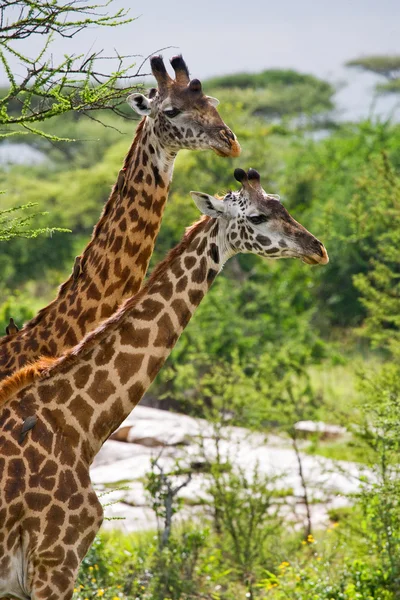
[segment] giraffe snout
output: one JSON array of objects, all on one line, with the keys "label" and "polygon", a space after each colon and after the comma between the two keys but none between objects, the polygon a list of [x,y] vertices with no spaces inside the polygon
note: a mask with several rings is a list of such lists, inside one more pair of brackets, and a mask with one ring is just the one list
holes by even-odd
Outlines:
[{"label": "giraffe snout", "polygon": [[225,127],[219,131],[219,137],[223,144],[229,148],[229,150],[226,154],[225,151],[221,151],[223,155],[231,157],[235,157],[239,156],[241,152],[241,148],[233,132],[229,128]]},{"label": "giraffe snout", "polygon": [[312,252],[307,253],[307,255],[303,256],[302,260],[307,264],[317,264],[324,265],[329,262],[329,257],[326,249],[324,245],[320,241],[316,239],[313,245]]},{"label": "giraffe snout", "polygon": [[327,251],[325,247],[321,242],[320,245],[320,249],[321,259],[319,263],[320,264],[327,264],[329,261],[329,257]]}]

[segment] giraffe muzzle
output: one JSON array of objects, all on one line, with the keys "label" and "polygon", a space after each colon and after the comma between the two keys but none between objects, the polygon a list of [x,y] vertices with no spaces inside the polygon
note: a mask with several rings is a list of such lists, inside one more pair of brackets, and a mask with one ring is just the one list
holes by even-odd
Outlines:
[{"label": "giraffe muzzle", "polygon": [[320,246],[317,252],[302,257],[302,262],[312,265],[320,264],[321,265],[325,265],[329,262],[329,258],[328,254],[324,245],[319,242]]},{"label": "giraffe muzzle", "polygon": [[218,135],[219,139],[223,144],[223,146],[219,145],[213,148],[216,153],[220,156],[229,157],[238,157],[241,152],[241,148],[235,136],[231,130],[227,128],[224,128],[219,131]]}]

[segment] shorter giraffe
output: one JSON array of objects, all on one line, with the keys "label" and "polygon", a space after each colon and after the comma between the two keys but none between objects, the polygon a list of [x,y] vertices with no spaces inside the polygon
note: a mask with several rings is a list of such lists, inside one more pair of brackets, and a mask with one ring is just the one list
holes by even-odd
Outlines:
[{"label": "shorter giraffe", "polygon": [[67,600],[71,598],[79,565],[101,525],[104,513],[90,482],[89,467],[104,442],[133,409],[156,376],[194,312],[226,260],[238,252],[250,252],[269,258],[297,257],[309,264],[326,264],[329,260],[324,246],[300,224],[295,221],[277,199],[263,192],[257,171],[236,169],[235,176],[242,184],[241,191],[228,193],[222,201],[203,193],[191,192],[196,204],[205,215],[187,231],[182,241],[154,271],[147,284],[138,295],[126,301],[118,311],[93,332],[87,335],[80,344],[57,359],[47,359],[26,367],[3,381],[0,390],[0,598],[12,595],[22,599],[47,600]]}]

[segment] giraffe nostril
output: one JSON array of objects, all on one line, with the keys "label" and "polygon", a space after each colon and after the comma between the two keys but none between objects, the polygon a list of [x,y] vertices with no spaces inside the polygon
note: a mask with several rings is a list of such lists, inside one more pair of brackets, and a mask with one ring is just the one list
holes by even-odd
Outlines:
[{"label": "giraffe nostril", "polygon": [[319,255],[320,255],[322,259],[320,264],[327,264],[329,261],[328,253],[327,252],[325,246],[321,243],[319,241]]},{"label": "giraffe nostril", "polygon": [[234,135],[233,134],[230,129],[224,128],[219,131],[219,135],[224,142],[230,144],[231,141],[235,139]]},{"label": "giraffe nostril", "polygon": [[224,151],[219,144],[215,150],[216,153],[223,156],[227,156],[236,157],[240,155],[241,149],[239,144],[236,138],[230,129],[225,127],[220,129],[215,133],[220,142],[222,142],[225,147]]}]

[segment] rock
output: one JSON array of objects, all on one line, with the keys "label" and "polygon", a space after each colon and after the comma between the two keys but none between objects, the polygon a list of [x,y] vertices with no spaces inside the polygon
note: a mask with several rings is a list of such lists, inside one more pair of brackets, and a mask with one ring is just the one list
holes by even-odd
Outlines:
[{"label": "rock", "polygon": [[121,425],[119,429],[111,436],[111,439],[121,441],[138,444],[149,447],[187,445],[194,437],[198,436],[201,430],[201,425],[198,420],[192,418],[187,416],[151,408],[138,406]]},{"label": "rock", "polygon": [[[185,503],[176,518],[197,518],[198,514],[210,514],[211,499],[206,494],[209,481],[207,465],[215,460],[216,450],[212,425],[204,420],[151,408],[138,406],[124,422],[119,433],[123,442],[111,439],[106,442],[91,467],[91,477],[96,490],[108,493],[100,499],[103,504],[116,501],[105,509],[106,517],[124,517],[123,521],[117,520],[105,521],[105,528],[115,527],[127,531],[156,528],[156,520],[149,506],[149,499],[144,489],[144,478],[151,470],[151,461],[156,458],[166,473],[174,470],[178,459],[181,468],[191,470],[193,474],[190,483],[179,492]],[[288,490],[288,496],[279,499],[279,511],[302,523],[304,519],[304,510],[302,506],[303,487],[299,475],[296,456],[287,439],[250,432],[246,429],[228,426],[219,431],[219,452],[222,461],[230,461],[234,467],[240,469],[251,478],[257,466],[259,473],[272,478],[277,477],[270,485],[276,488]],[[329,523],[328,510],[341,502],[348,502],[346,495],[356,492],[359,488],[360,475],[371,475],[359,465],[342,461],[334,461],[323,457],[301,454],[303,472],[307,485],[313,516],[318,524]],[[306,422],[305,430],[325,434],[327,426],[331,433],[345,432],[344,428],[311,422],[310,428]],[[183,475],[176,478],[177,486],[187,475]],[[202,451],[198,444],[200,433],[202,438]],[[125,443],[129,439],[136,443]],[[296,427],[302,427],[301,421]]]},{"label": "rock", "polygon": [[347,433],[347,430],[343,427],[336,425],[327,424],[323,422],[319,422],[308,420],[309,421],[298,421],[295,425],[295,429],[297,433],[304,437],[311,437],[317,435],[319,439],[324,440],[333,439],[337,439],[343,436]]},{"label": "rock", "polygon": [[[100,466],[93,465],[90,472],[92,481],[94,485],[106,484],[110,486],[112,484],[116,486],[119,484],[123,484],[143,478],[151,469],[151,459],[156,457],[156,454],[153,454],[142,447],[134,445],[127,446],[132,449],[132,456],[107,464],[105,462]],[[172,469],[175,463],[175,458],[164,456],[162,461],[167,469]],[[108,442],[103,446],[104,452],[107,452],[107,446]]]}]

